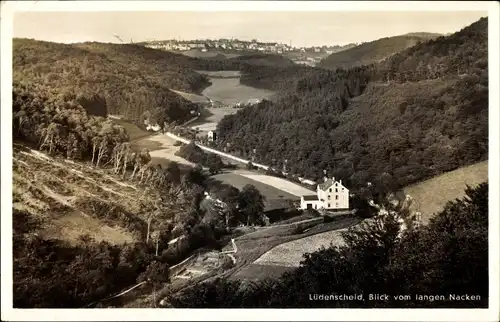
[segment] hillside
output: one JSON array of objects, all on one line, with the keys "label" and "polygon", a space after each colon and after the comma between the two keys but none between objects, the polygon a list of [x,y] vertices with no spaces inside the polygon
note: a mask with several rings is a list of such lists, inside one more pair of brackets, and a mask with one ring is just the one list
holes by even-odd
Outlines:
[{"label": "hillside", "polygon": [[[38,235],[43,239],[59,239],[76,245],[82,237],[88,235],[97,242],[106,241],[112,244],[120,244],[136,242],[144,239],[149,206],[145,207],[154,203],[153,195],[144,195],[144,190],[136,184],[132,184],[121,178],[116,178],[112,173],[91,167],[85,164],[63,159],[54,158],[46,154],[23,146],[15,143],[14,147],[13,170],[13,202],[14,216],[27,216],[39,223],[38,227],[34,227],[30,232]],[[183,211],[180,203],[176,209],[170,209],[173,219],[175,211]],[[14,223],[22,219],[14,217]],[[109,207],[105,211],[104,206]]]},{"label": "hillside", "polygon": [[138,61],[142,66],[148,70],[154,72],[157,68],[166,73],[174,71],[177,75],[172,76],[185,78],[190,81],[191,88],[174,88],[176,89],[197,92],[201,91],[208,84],[198,84],[193,81],[192,77],[198,77],[193,70],[209,70],[213,71],[226,70],[237,70],[239,65],[227,59],[219,59],[225,56],[218,56],[207,59],[204,57],[191,57],[178,53],[168,51],[158,50],[134,44],[117,44],[107,43],[87,42],[74,45],[77,47],[87,50],[91,52],[100,53],[110,56],[117,60],[129,63],[131,58]]},{"label": "hillside", "polygon": [[253,65],[261,65],[267,66],[286,67],[294,65],[293,61],[287,58],[282,55],[274,54],[249,54],[245,55],[241,55],[236,57],[230,58],[231,61],[244,62]]},{"label": "hillside", "polygon": [[[200,169],[191,169],[184,173],[176,162],[169,162],[161,166],[153,161],[147,149],[136,150],[132,146],[128,138],[143,134],[138,131],[129,135],[123,127],[110,120],[88,114],[73,94],[59,95],[56,89],[39,86],[13,84],[13,174],[14,308],[50,307],[79,308],[138,283],[145,284],[143,291],[168,282],[168,267],[180,262],[201,247],[213,247],[222,232],[207,220],[198,205],[205,187],[205,176]],[[169,247],[169,242],[178,237],[183,237],[174,247]]]},{"label": "hillside", "polygon": [[248,86],[275,91],[279,91],[283,92],[290,91],[294,91],[297,85],[298,81],[312,74],[321,73],[321,69],[293,64],[294,65],[283,67],[284,66],[256,65],[243,65],[241,68],[241,74],[240,83]]},{"label": "hillside", "polygon": [[196,83],[207,82],[204,77],[192,71],[183,73],[175,68],[168,69],[152,62],[150,67],[146,68],[146,61],[130,55],[128,64],[116,55],[110,53],[94,52],[76,46],[24,39],[14,39],[13,46],[13,79],[15,83],[29,85],[44,86],[50,91],[55,91],[61,95],[74,95],[89,113],[101,116],[112,114],[121,115],[128,119],[138,121],[147,110],[152,114],[158,123],[164,124],[160,121],[183,121],[189,119],[191,110],[195,108],[193,104],[170,91],[169,87],[191,90]]},{"label": "hillside", "polygon": [[439,37],[439,34],[427,33],[412,33],[404,35],[382,38],[374,41],[363,43],[357,46],[339,52],[333,53],[321,61],[317,66],[320,67],[332,69],[339,68],[348,68],[356,66],[366,65],[379,62],[384,59],[396,53],[404,50],[421,42],[424,42]]},{"label": "hillside", "polygon": [[356,190],[371,182],[382,190],[406,186],[459,167],[487,159],[488,121],[487,19],[483,19],[452,35],[427,42],[408,49],[379,64],[332,71],[317,71],[297,81],[295,89],[270,102],[266,101],[224,118],[218,126],[220,148],[229,147],[243,156],[250,157],[254,148],[256,161],[281,168],[286,159],[291,172],[302,176],[320,179],[324,170]]},{"label": "hillside", "polygon": [[[167,298],[172,308],[257,308],[296,309],[329,308],[346,309],[431,308],[435,309],[452,308],[487,308],[489,300],[488,275],[488,183],[466,189],[464,198],[452,201],[427,225],[415,227],[401,209],[382,214],[346,230],[327,233],[327,238],[335,243],[318,250],[309,247],[311,243],[326,244],[318,235],[283,244],[270,251],[254,264],[241,271],[244,280],[222,277],[199,282],[176,293]],[[444,295],[423,297],[422,294],[478,294],[477,298],[448,296]],[[298,258],[294,255],[301,250],[306,251],[298,267],[292,269],[281,265],[297,266]],[[273,274],[266,273],[267,278],[255,282],[255,277],[261,275],[263,270],[272,270]],[[239,258],[240,249],[248,250],[238,238],[238,252],[234,255]],[[314,296],[318,294],[334,294],[326,300]],[[367,294],[385,294],[388,296],[369,298]],[[399,223],[401,219],[408,223],[404,230]],[[349,298],[342,294],[359,294]]]},{"label": "hillside", "polygon": [[451,171],[425,181],[403,188],[404,194],[409,194],[415,202],[412,206],[412,210],[421,212],[422,221],[426,223],[437,213],[443,210],[446,203],[452,200],[464,198],[464,191],[467,185],[472,187],[484,182],[488,181],[488,160]]}]

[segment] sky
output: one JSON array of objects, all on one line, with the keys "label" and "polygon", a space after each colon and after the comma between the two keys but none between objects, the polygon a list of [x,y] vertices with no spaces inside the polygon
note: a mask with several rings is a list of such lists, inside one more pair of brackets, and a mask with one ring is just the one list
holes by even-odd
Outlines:
[{"label": "sky", "polygon": [[375,40],[380,38],[414,32],[453,33],[487,15],[485,11],[409,12],[252,12],[247,11],[235,12],[120,12],[106,12],[23,12],[14,14],[13,37],[28,38],[65,43],[91,41],[104,42],[119,42],[115,35],[119,36],[124,42],[153,40],[178,39],[185,40],[198,39],[237,38],[243,40],[257,39],[263,41],[275,41],[296,46],[341,45]]}]

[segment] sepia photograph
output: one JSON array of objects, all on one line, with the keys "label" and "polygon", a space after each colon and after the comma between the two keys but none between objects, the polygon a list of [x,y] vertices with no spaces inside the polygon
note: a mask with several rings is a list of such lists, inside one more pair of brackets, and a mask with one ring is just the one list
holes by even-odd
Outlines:
[{"label": "sepia photograph", "polygon": [[[28,1],[2,4],[2,320],[142,320],[146,319],[245,320],[347,319],[366,320],[436,320],[441,309],[447,312],[439,320],[498,320],[498,198],[499,194],[498,35],[499,4],[495,2],[417,2],[155,1]],[[391,318],[383,309],[404,309]],[[347,311],[340,308],[363,312],[346,318]],[[301,309],[333,309],[321,312]]]}]

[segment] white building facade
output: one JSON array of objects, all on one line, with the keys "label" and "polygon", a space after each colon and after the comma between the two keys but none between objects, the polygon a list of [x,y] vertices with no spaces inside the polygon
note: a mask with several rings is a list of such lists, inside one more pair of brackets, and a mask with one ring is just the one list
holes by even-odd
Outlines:
[{"label": "white building facade", "polygon": [[317,195],[307,195],[301,197],[301,209],[313,209],[320,210],[318,209],[331,210],[345,210],[349,209],[349,190],[343,185],[341,180],[337,181],[333,178],[325,178],[325,181],[317,186]]},{"label": "white building facade", "polygon": [[216,132],[213,131],[209,131],[207,135],[208,141],[212,142],[216,141],[217,135],[216,136]]}]

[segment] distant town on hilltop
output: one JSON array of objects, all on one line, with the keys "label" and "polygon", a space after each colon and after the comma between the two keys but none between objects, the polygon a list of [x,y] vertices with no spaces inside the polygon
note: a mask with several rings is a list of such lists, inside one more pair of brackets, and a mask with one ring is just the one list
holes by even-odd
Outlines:
[{"label": "distant town on hilltop", "polygon": [[256,39],[249,41],[234,39],[225,39],[181,40],[171,39],[169,40],[156,40],[146,41],[135,43],[147,47],[161,50],[182,52],[189,51],[214,52],[251,53],[276,54],[302,54],[316,54],[322,57],[302,57],[299,55],[293,58],[296,63],[300,63],[308,65],[313,65],[317,60],[327,55],[354,47],[359,43],[351,43],[343,46],[337,45],[309,46],[311,47],[304,46],[298,47],[292,46],[292,41],[288,44],[273,42],[263,42]]}]

